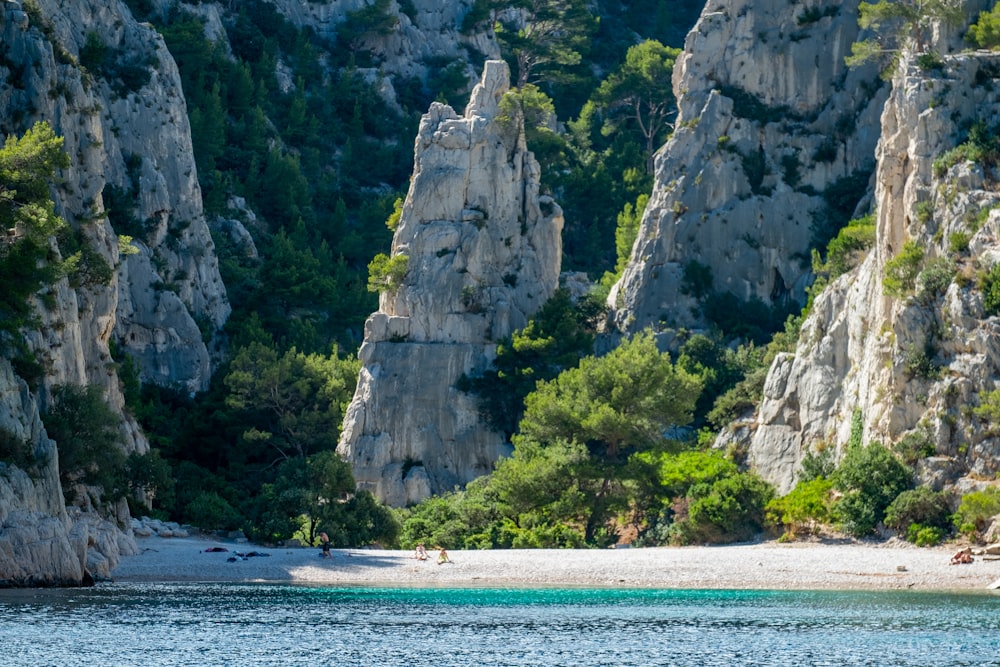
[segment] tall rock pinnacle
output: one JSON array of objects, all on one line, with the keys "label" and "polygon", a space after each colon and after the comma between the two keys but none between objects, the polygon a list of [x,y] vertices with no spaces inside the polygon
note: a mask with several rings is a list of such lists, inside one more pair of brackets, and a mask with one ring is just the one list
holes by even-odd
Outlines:
[{"label": "tall rock pinnacle", "polygon": [[525,145],[522,119],[516,111],[504,112],[500,101],[509,89],[509,70],[503,61],[489,61],[462,117],[448,106],[434,102],[422,119],[415,143],[415,168],[392,245],[392,258],[405,254],[407,271],[401,282],[380,294],[380,309],[369,317],[359,355],[363,365],[355,395],[347,412],[338,451],[351,463],[358,484],[394,506],[409,504],[436,493],[449,491],[491,471],[495,461],[510,451],[503,434],[491,430],[480,421],[475,398],[454,387],[461,376],[485,371],[495,355],[496,342],[522,327],[556,289],[560,270],[562,213],[555,201],[539,192],[540,167]]}]

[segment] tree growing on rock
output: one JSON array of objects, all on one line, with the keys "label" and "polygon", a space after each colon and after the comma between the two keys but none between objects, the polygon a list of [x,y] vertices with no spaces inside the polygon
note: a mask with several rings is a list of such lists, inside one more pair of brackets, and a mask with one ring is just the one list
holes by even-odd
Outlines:
[{"label": "tree growing on rock", "polygon": [[[0,151],[0,233],[0,284],[4,285],[0,293],[0,350],[14,358],[16,368],[20,373],[27,364],[17,362],[29,356],[24,348],[19,330],[32,318],[31,295],[63,274],[63,262],[50,251],[49,239],[66,224],[55,212],[48,186],[58,170],[69,166],[69,156],[62,150],[63,138],[57,136],[47,123],[38,122],[21,137],[8,136]],[[13,347],[18,353],[9,354]]]},{"label": "tree growing on rock", "polygon": [[578,65],[589,46],[590,39],[597,29],[598,23],[585,0],[477,0],[464,23],[466,28],[485,19],[491,22],[503,53],[513,64],[517,79],[516,87],[521,88],[530,82],[551,81],[562,78],[564,68]]},{"label": "tree growing on rock", "polygon": [[876,2],[861,2],[859,6],[859,27],[872,32],[872,36],[852,44],[852,54],[845,59],[847,65],[852,67],[875,61],[890,67],[897,61],[900,51],[907,49],[919,54],[927,53],[930,33],[935,23],[959,24],[963,19],[963,2],[959,0],[880,0]]},{"label": "tree growing on rock", "polygon": [[676,115],[676,103],[672,88],[672,73],[676,58],[681,53],[680,49],[668,47],[655,40],[648,40],[629,48],[625,61],[619,69],[602,82],[595,94],[595,100],[609,112],[602,132],[609,133],[616,131],[625,123],[635,127],[643,138],[647,157],[647,173],[653,173],[653,155],[666,138],[666,131],[673,127],[669,120]]}]

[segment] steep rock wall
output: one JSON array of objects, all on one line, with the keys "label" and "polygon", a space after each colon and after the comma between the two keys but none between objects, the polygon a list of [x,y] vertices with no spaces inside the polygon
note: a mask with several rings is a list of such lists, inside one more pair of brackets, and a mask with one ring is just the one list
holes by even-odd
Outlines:
[{"label": "steep rock wall", "polygon": [[[11,372],[0,373],[0,395],[20,398],[7,402],[9,433],[22,440],[35,452],[36,464],[27,466],[31,475],[7,463],[0,477],[0,579],[10,584],[79,584],[90,576],[107,576],[121,554],[135,545],[118,527],[127,528],[128,509],[122,502],[114,507],[110,523],[88,512],[66,512],[59,483],[55,445],[46,436],[39,416],[49,404],[51,387],[64,384],[98,386],[111,406],[121,414],[125,451],[144,453],[149,446],[133,419],[127,415],[110,349],[112,339],[137,360],[143,380],[197,391],[208,386],[213,358],[201,332],[215,335],[229,315],[229,307],[202,210],[185,107],[176,68],[159,35],[150,26],[137,23],[122,2],[38,0],[29,8],[8,0],[0,12],[0,132],[19,135],[36,120],[47,120],[63,140],[72,165],[63,171],[52,194],[58,212],[113,269],[110,281],[72,286],[64,278],[35,303],[41,326],[26,337],[46,372],[37,394]],[[82,68],[79,60],[88,38],[101,40],[119,66],[135,65],[128,79]],[[108,218],[107,193],[119,192],[113,207],[131,221],[123,232],[135,236],[139,254],[120,257],[118,237]]]},{"label": "steep rock wall", "polygon": [[[18,74],[0,96],[5,133],[20,133],[34,119],[47,119],[64,139],[71,163],[54,195],[60,215],[79,228],[118,270],[110,289],[77,290],[82,310],[94,313],[83,319],[84,340],[106,342],[111,335],[138,361],[143,380],[197,390],[206,388],[211,374],[211,356],[197,322],[210,334],[218,330],[228,317],[229,307],[202,208],[185,106],[176,67],[161,38],[150,26],[136,23],[123,3],[38,1],[39,15],[21,22],[7,21],[4,26],[7,67]],[[98,38],[117,63],[139,65],[130,83],[82,69],[78,62],[89,35]],[[116,234],[105,215],[113,203],[104,200],[110,190],[119,193],[112,205],[119,220],[126,219],[128,228],[117,232],[131,234],[140,253],[126,258],[118,257]],[[82,357],[96,361],[103,351],[102,367],[108,361],[106,349]]]},{"label": "steep rock wall", "polygon": [[[496,59],[500,57],[499,47],[491,31],[466,33],[462,31],[463,19],[474,4],[473,0],[455,0],[447,3],[436,0],[410,0],[406,12],[400,3],[389,2],[388,14],[397,21],[395,28],[388,34],[373,34],[363,37],[360,47],[371,51],[379,62],[378,71],[398,81],[413,77],[425,82],[429,74],[442,67],[441,63],[476,62],[482,58]],[[332,3],[304,3],[299,0],[275,0],[274,4],[290,21],[299,27],[310,27],[320,35],[332,40],[336,39],[337,29],[350,14],[372,5],[371,0],[344,0]],[[470,78],[476,75],[471,64],[467,68]],[[390,88],[385,91],[391,100],[395,94]],[[375,69],[369,72],[375,77]]]},{"label": "steep rock wall", "polygon": [[[986,391],[996,390],[1000,370],[1000,319],[986,316],[975,276],[1000,262],[1000,174],[996,169],[961,160],[945,172],[934,168],[934,161],[962,140],[970,125],[978,120],[994,128],[1000,121],[1000,55],[981,53],[947,56],[943,70],[923,71],[908,59],[893,81],[892,92],[882,115],[876,186],[877,234],[875,247],[860,267],[834,282],[819,296],[803,328],[795,354],[777,358],[769,373],[757,417],[738,435],[748,444],[751,464],[784,492],[794,485],[804,454],[831,446],[839,457],[850,434],[853,413],[861,411],[865,442],[878,441],[898,449],[903,442],[926,448],[917,458],[921,479],[938,488],[951,485],[967,487],[995,477],[1000,467],[1000,443],[988,426],[971,412]],[[909,240],[925,253],[914,295],[898,299],[884,294],[885,266]],[[933,267],[956,274],[942,291],[927,288]],[[968,237],[968,250],[954,247],[955,233]]]},{"label": "steep rock wall", "polygon": [[356,394],[346,414],[339,450],[351,464],[359,484],[392,505],[407,505],[435,493],[446,492],[490,471],[495,461],[510,451],[502,433],[489,431],[480,420],[474,397],[454,388],[461,375],[484,371],[495,354],[495,342],[521,328],[557,287],[560,266],[562,217],[560,208],[549,198],[539,195],[539,166],[525,146],[521,118],[498,118],[498,103],[509,87],[509,71],[503,61],[488,61],[463,116],[438,102],[423,116],[415,143],[415,168],[392,246],[392,254],[408,256],[407,274],[398,289],[381,293],[379,310],[368,319],[360,355],[363,365]]},{"label": "steep rock wall", "polygon": [[685,267],[694,262],[710,269],[715,292],[729,292],[742,300],[759,299],[767,305],[804,304],[804,290],[810,281],[809,250],[832,214],[822,193],[852,178],[862,184],[874,165],[873,152],[878,136],[878,116],[886,94],[874,66],[848,70],[843,61],[857,35],[857,2],[825,4],[779,0],[738,0],[734,2],[708,2],[674,68],[674,88],[679,108],[675,132],[657,156],[654,188],[625,272],[608,297],[615,324],[623,331],[704,325],[696,292],[684,283]]}]

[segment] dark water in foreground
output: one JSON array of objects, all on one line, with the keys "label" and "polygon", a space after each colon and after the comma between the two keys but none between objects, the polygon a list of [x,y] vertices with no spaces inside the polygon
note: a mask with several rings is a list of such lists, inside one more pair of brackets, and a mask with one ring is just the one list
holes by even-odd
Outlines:
[{"label": "dark water in foreground", "polygon": [[399,665],[412,666],[489,665],[563,665],[574,667],[605,665],[978,665],[1000,665],[1000,595],[882,592],[691,591],[686,590],[321,588],[255,584],[111,584],[89,589],[0,591],[0,665],[314,665]]}]

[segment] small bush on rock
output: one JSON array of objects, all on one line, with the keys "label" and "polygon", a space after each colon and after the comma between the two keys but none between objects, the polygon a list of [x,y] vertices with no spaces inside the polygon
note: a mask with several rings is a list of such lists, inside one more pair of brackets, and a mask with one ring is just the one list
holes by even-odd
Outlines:
[{"label": "small bush on rock", "polygon": [[914,240],[908,240],[898,254],[886,262],[884,280],[883,284],[886,295],[896,297],[905,297],[913,292],[924,256],[923,250]]}]

